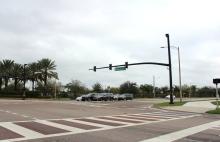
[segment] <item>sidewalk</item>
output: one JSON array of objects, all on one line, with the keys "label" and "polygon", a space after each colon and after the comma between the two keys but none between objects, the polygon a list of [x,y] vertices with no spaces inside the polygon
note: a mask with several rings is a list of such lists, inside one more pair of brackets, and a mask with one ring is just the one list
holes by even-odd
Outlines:
[{"label": "sidewalk", "polygon": [[164,107],[165,109],[174,110],[184,111],[193,112],[200,113],[204,113],[210,110],[212,110],[216,108],[217,107],[210,102],[212,101],[199,101],[195,102],[188,102],[182,106],[176,106],[168,107]]}]

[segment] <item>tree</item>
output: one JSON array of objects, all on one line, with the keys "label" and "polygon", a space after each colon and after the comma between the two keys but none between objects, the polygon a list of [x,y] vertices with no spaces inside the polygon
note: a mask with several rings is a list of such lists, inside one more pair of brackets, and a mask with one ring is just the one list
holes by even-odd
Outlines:
[{"label": "tree", "polygon": [[205,86],[205,87],[200,88],[198,91],[199,98],[200,97],[215,97],[215,88]]},{"label": "tree", "polygon": [[43,78],[41,77],[42,75],[40,71],[40,67],[38,63],[34,62],[30,64],[29,63],[27,70],[30,81],[31,79],[32,85],[32,91],[34,91],[35,85],[35,81],[38,81],[36,80]]},{"label": "tree", "polygon": [[143,96],[143,97],[148,96],[149,97],[153,97],[153,86],[148,84],[143,84],[145,85],[140,85],[140,91]]},{"label": "tree", "polygon": [[2,82],[3,75],[3,71],[4,73],[3,68],[3,64],[1,60],[0,62],[0,91],[2,90],[2,86],[3,80]]},{"label": "tree", "polygon": [[71,82],[66,85],[67,90],[68,88],[68,93],[69,91],[72,95],[72,99],[75,99],[78,95],[86,92],[87,90],[87,88],[78,80],[72,80]]},{"label": "tree", "polygon": [[44,95],[46,95],[47,87],[46,89],[47,85],[47,79],[49,78],[53,78],[58,79],[58,74],[55,72],[56,68],[55,61],[53,61],[47,58],[43,58],[45,59],[42,59],[39,61],[38,62],[42,76],[41,80],[42,79],[44,83]]},{"label": "tree", "polygon": [[15,61],[6,59],[2,61],[3,73],[5,83],[5,87],[6,89],[8,85],[9,77],[10,77],[12,73],[11,73],[13,65],[14,65],[14,62]]},{"label": "tree", "polygon": [[101,93],[103,90],[102,85],[99,83],[95,83],[92,87],[94,92],[99,93]]},{"label": "tree", "polygon": [[23,68],[21,64],[15,63],[14,63],[11,70],[11,73],[14,79],[14,90],[17,90],[17,86],[22,77],[23,72]]},{"label": "tree", "polygon": [[135,98],[138,93],[138,88],[136,83],[128,81],[127,81],[125,82],[124,83],[120,85],[120,93],[129,93],[134,94]]},{"label": "tree", "polygon": [[111,87],[110,90],[111,93],[115,94],[119,94],[120,93],[120,89],[117,87]]}]

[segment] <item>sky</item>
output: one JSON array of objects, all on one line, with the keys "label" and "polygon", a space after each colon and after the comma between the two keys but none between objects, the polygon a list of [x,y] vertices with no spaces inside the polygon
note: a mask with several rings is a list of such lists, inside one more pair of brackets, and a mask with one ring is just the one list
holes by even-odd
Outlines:
[{"label": "sky", "polygon": [[[112,86],[117,86],[124,82],[129,80],[138,84],[152,84],[154,75],[155,77],[156,86],[169,86],[169,72],[167,67],[151,65],[133,66],[129,66],[126,71],[121,71],[97,70],[97,72],[87,70],[96,65],[97,67],[108,66],[110,63],[114,65],[127,63],[144,62],[155,62],[168,63],[168,54],[166,48],[159,48],[167,45],[165,34],[169,32],[171,45],[180,48],[181,67],[182,77],[182,84],[202,86],[213,86],[212,79],[220,76],[220,20],[219,16],[220,10],[220,0],[18,0],[8,0],[6,1],[0,0],[0,60],[7,59],[11,59],[18,63],[22,64],[34,62],[44,58],[49,58],[55,61],[59,77],[59,81],[65,84],[73,80],[79,80],[89,88],[96,82],[103,84],[103,87]],[[178,85],[179,81],[178,66],[178,53],[176,49],[171,48],[172,60],[173,79],[174,85]]]}]

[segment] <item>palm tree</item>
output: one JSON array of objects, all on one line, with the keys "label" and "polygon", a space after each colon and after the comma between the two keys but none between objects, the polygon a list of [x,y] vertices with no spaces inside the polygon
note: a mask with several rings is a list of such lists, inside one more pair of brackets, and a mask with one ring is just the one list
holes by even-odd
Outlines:
[{"label": "palm tree", "polygon": [[14,90],[17,90],[17,86],[19,82],[21,79],[22,74],[23,72],[23,68],[21,64],[14,63],[13,67],[12,65],[11,73],[14,79]]},{"label": "palm tree", "polygon": [[3,64],[1,60],[0,63],[0,92],[2,89],[2,85],[3,81],[2,83],[3,71]]},{"label": "palm tree", "polygon": [[29,63],[27,70],[29,78],[32,82],[32,91],[34,91],[35,85],[35,81],[36,81],[41,78],[42,78],[41,75],[39,64],[35,62],[34,62],[30,64]]},{"label": "palm tree", "polygon": [[5,88],[7,88],[8,84],[9,78],[11,75],[11,71],[14,64],[14,61],[12,60],[6,59],[2,61],[3,70],[3,74],[5,83]]},{"label": "palm tree", "polygon": [[42,78],[41,78],[44,83],[45,92],[44,93],[46,96],[47,79],[50,78],[54,78],[58,79],[58,74],[55,72],[54,72],[56,69],[55,61],[53,61],[47,58],[45,58],[38,61],[38,63],[42,74]]}]

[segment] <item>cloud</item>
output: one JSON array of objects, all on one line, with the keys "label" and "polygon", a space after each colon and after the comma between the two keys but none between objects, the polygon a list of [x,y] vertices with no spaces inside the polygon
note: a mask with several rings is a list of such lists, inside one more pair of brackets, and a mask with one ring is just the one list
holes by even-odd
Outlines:
[{"label": "cloud", "polygon": [[[129,67],[128,71],[117,72],[105,70],[99,70],[95,73],[88,70],[94,66],[106,66],[110,63],[114,64],[121,64],[126,61],[130,62],[142,62],[144,61],[167,62],[167,50],[159,47],[167,45],[165,36],[165,33],[170,33],[171,45],[180,46],[183,83],[187,84],[206,85],[212,85],[212,78],[220,75],[219,62],[220,30],[219,10],[218,6],[220,2],[217,0],[210,1],[206,0],[179,0],[181,1],[169,0],[165,1],[161,0],[120,0],[122,1],[113,0],[109,1],[105,0],[82,0],[78,1],[74,0],[11,0],[7,1],[2,1],[0,7],[0,16],[1,20],[0,27],[0,55],[1,59],[9,58],[21,63],[32,62],[46,57],[56,61],[60,80],[64,83],[68,82],[72,79],[82,80],[88,87],[97,81],[105,85],[116,86],[125,81],[130,80],[139,83],[152,83],[152,76],[155,75],[157,85],[168,85],[168,70],[164,67],[148,65],[144,66]],[[177,52],[172,49],[173,74],[174,84],[178,84],[178,71]]]}]

